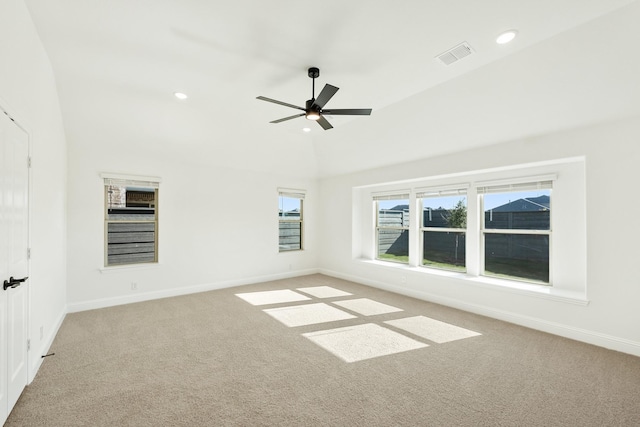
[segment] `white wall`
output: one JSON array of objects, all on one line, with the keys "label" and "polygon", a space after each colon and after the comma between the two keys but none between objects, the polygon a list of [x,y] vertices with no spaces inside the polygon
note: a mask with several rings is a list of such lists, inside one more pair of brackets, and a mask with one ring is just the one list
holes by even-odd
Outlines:
[{"label": "white wall", "polygon": [[[371,117],[355,119],[335,133],[325,132],[314,137],[320,174],[324,176],[343,174],[465,150],[480,146],[516,140],[534,135],[549,134],[633,116],[640,115],[640,86],[637,82],[640,71],[640,61],[636,55],[628,55],[628,47],[632,40],[637,42],[640,17],[640,2],[636,1],[609,14],[540,42],[384,108],[374,110]],[[463,61],[473,61],[487,53],[478,50],[478,56],[470,55]],[[513,43],[501,47],[509,50],[520,43],[518,37]],[[388,82],[380,82],[380,86],[393,86],[393,78]],[[445,68],[455,73],[458,63]],[[523,39],[528,37],[521,28]],[[422,74],[426,70],[414,70]]]},{"label": "white wall", "polygon": [[[82,140],[69,139],[69,221],[68,248],[69,270],[68,292],[69,310],[75,311],[279,278],[315,272],[317,265],[317,185],[314,179],[226,167],[205,165],[194,160],[190,162],[183,158],[177,161],[150,148],[142,151],[113,149],[108,136],[97,132],[91,136],[90,144]],[[101,272],[104,262],[104,192],[101,172],[160,177],[159,210],[159,265],[149,268],[117,269]],[[278,187],[308,190],[305,205],[305,251],[278,253]],[[131,282],[137,283],[137,290],[131,290]]]},{"label": "white wall", "polygon": [[[636,118],[618,122],[531,138],[419,161],[320,180],[321,208],[319,212],[322,228],[320,267],[325,273],[483,314],[634,354],[640,355],[640,311],[637,303],[640,299],[640,289],[636,267],[640,231],[635,196],[639,176],[637,163],[640,158],[640,119]],[[426,272],[422,269],[383,266],[358,260],[352,245],[353,230],[362,226],[357,219],[363,217],[358,211],[352,221],[352,194],[355,187],[394,181],[407,180],[529,163],[582,156],[586,158],[586,215],[587,285],[588,305],[575,304],[474,284],[470,281]],[[566,277],[572,273],[559,265],[560,273]]]},{"label": "white wall", "polygon": [[41,356],[48,350],[66,311],[66,143],[54,77],[48,58],[42,46],[27,9],[22,0],[3,0],[0,4],[0,94],[0,107],[13,116],[30,134],[30,152],[34,164],[30,172],[30,235],[32,254],[30,269],[30,315],[29,334],[31,341],[29,375],[31,381],[41,362]]}]

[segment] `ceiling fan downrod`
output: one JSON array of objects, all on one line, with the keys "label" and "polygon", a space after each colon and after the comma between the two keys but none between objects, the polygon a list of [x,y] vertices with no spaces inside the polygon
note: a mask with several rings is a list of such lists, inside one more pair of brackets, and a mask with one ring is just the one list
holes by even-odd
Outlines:
[{"label": "ceiling fan downrod", "polygon": [[308,76],[313,79],[312,80],[312,100],[315,100],[315,78],[319,77],[319,68],[315,67],[310,67],[308,70]]}]

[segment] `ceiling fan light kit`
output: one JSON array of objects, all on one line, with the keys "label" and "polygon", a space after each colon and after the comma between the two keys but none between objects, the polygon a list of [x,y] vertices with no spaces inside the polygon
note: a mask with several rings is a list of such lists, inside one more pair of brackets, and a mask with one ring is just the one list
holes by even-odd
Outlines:
[{"label": "ceiling fan light kit", "polygon": [[334,127],[326,120],[323,114],[332,115],[370,115],[373,109],[338,109],[324,110],[323,108],[340,88],[326,84],[316,99],[315,97],[315,79],[319,77],[320,71],[317,67],[312,67],[308,69],[308,75],[312,80],[312,98],[306,101],[305,108],[258,95],[257,99],[304,111],[305,112],[269,122],[271,123],[279,123],[299,117],[305,116],[308,120],[317,121],[325,131]]}]

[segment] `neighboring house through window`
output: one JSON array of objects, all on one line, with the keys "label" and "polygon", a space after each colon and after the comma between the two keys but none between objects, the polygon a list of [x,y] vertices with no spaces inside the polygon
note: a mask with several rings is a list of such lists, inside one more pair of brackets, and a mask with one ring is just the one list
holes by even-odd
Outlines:
[{"label": "neighboring house through window", "polygon": [[483,248],[480,254],[483,260],[481,273],[488,276],[522,279],[546,284],[550,283],[550,271],[551,207],[551,196],[552,180],[542,181],[492,185],[485,185],[478,188],[483,214],[481,225],[481,244]]}]

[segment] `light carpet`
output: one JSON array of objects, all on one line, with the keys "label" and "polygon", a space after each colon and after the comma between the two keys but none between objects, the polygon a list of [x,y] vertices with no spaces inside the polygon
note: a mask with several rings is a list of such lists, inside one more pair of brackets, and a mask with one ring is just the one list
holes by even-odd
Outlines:
[{"label": "light carpet", "polygon": [[[309,276],[70,314],[65,319],[51,349],[56,355],[46,358],[33,383],[26,388],[5,426],[451,426],[640,426],[640,358],[520,327],[515,325],[321,275]],[[321,303],[340,309],[336,302],[364,298],[403,310],[366,317],[353,311],[353,318],[293,327],[288,327],[262,310]],[[353,347],[355,356],[371,350],[366,340],[379,334],[400,337],[418,348],[346,362],[344,347]],[[420,316],[479,334],[441,343],[422,330],[393,322]],[[302,295],[297,289],[327,286],[351,294],[322,298],[309,293],[307,299],[292,301],[263,298],[252,303],[235,295],[287,290]],[[327,331],[344,332],[348,329],[366,332],[322,345],[310,338],[330,335]],[[374,346],[389,344],[383,338],[374,340]],[[279,296],[299,298],[287,292]]]}]

